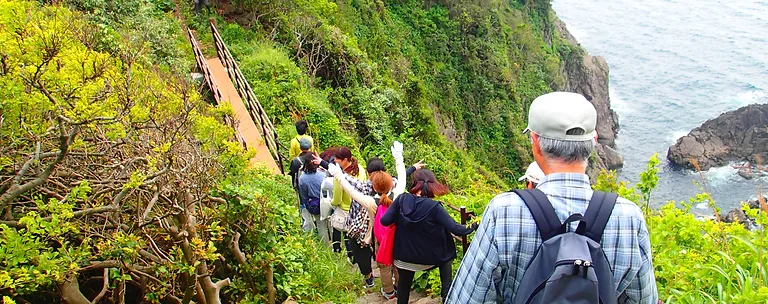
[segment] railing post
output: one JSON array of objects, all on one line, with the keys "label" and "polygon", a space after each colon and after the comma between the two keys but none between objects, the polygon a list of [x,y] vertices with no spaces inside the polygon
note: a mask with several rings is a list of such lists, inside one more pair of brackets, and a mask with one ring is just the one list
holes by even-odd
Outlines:
[{"label": "railing post", "polygon": [[278,135],[276,129],[273,129],[273,134],[275,142],[275,153],[277,157],[279,165],[280,171],[284,174],[283,158],[281,154],[280,153],[280,147]]},{"label": "railing post", "polygon": [[[466,211],[466,207],[461,205],[460,210],[460,221],[462,225],[466,225],[468,215]],[[466,253],[468,246],[467,236],[465,235],[461,237],[463,252]]]}]

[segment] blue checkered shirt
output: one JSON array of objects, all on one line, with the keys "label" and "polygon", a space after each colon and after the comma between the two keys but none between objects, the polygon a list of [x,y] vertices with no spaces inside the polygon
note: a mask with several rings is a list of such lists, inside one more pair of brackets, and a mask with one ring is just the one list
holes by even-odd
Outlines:
[{"label": "blue checkered shirt", "polygon": [[[511,303],[524,274],[525,268],[542,242],[533,218],[522,200],[515,194],[510,192],[497,195],[487,206],[476,234],[460,266],[445,303]],[[612,269],[613,277],[620,303],[657,303],[658,295],[653,271],[651,249],[647,227],[640,207],[628,200],[619,198],[605,229],[601,243]],[[562,223],[573,213],[584,214],[593,192],[587,175],[571,173],[548,174],[537,187],[546,194]],[[575,230],[577,223],[572,223],[570,229]]]}]

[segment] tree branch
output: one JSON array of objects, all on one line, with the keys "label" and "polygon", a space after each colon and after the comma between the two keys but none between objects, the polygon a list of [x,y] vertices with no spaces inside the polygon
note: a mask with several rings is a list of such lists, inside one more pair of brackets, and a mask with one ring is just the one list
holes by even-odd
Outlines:
[{"label": "tree branch", "polygon": [[24,193],[44,183],[48,178],[56,167],[66,156],[70,145],[79,131],[79,127],[75,126],[67,137],[65,133],[63,121],[59,117],[59,151],[55,160],[49,164],[44,171],[33,180],[22,185],[17,183],[12,186],[4,193],[0,197],[0,210],[4,210],[10,202],[14,200]]},{"label": "tree branch", "polygon": [[[102,213],[109,212],[113,211],[117,209],[115,206],[109,205],[95,208],[91,208],[74,212],[73,213],[73,217],[85,216],[98,213]],[[26,227],[26,224],[15,221],[0,221],[0,224],[4,224],[16,228],[22,228]],[[52,216],[48,216],[41,219],[44,221],[50,221],[52,218]]]},{"label": "tree branch", "polygon": [[103,286],[101,292],[89,303],[91,304],[95,304],[97,303],[105,296],[109,286],[109,278],[108,274],[109,274],[108,268],[104,268],[103,271]]}]

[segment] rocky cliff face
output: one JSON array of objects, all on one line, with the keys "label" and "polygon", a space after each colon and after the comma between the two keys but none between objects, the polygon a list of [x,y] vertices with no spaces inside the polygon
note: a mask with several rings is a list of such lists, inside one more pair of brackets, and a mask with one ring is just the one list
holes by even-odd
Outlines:
[{"label": "rocky cliff face", "polygon": [[731,161],[740,161],[761,162],[764,166],[768,160],[768,104],[755,104],[725,113],[714,119],[710,120],[693,130],[687,135],[681,138],[669,149],[667,157],[674,164],[687,168],[693,169],[695,161],[702,171],[713,167],[726,165]]},{"label": "rocky cliff face", "polygon": [[609,70],[606,61],[601,56],[591,56],[579,46],[578,42],[568,31],[565,24],[555,17],[554,23],[556,31],[560,37],[574,45],[574,49],[569,53],[562,56],[564,61],[562,73],[565,79],[565,85],[563,90],[582,94],[593,103],[597,111],[597,130],[598,134],[597,159],[591,162],[588,171],[592,177],[602,169],[617,169],[623,167],[623,158],[616,150],[615,140],[619,129],[618,115],[611,108],[609,93]]}]

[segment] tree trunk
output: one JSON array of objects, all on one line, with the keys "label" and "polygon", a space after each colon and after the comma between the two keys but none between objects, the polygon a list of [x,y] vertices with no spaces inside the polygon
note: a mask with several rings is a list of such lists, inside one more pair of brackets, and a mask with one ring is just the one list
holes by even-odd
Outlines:
[{"label": "tree trunk", "polygon": [[268,304],[275,304],[276,292],[276,290],[274,284],[274,277],[273,279],[274,274],[272,269],[270,265],[269,264],[265,264],[266,281],[267,290],[268,298]]},{"label": "tree trunk", "polygon": [[79,289],[79,285],[76,273],[67,277],[64,282],[60,286],[60,294],[64,301],[69,304],[90,304],[90,301],[83,295]]}]

